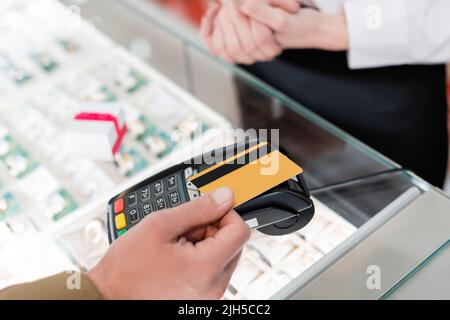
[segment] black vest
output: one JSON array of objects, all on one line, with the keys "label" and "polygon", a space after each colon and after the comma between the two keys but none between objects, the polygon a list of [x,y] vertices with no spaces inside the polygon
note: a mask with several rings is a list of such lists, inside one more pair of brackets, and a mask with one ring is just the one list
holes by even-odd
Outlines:
[{"label": "black vest", "polygon": [[445,65],[423,66],[403,66],[358,70],[350,70],[347,65],[346,53],[335,53],[313,50],[288,50],[279,58],[273,62],[256,64],[246,69],[266,82],[382,153],[437,186],[442,186],[444,182],[448,157],[447,112],[445,82]]}]

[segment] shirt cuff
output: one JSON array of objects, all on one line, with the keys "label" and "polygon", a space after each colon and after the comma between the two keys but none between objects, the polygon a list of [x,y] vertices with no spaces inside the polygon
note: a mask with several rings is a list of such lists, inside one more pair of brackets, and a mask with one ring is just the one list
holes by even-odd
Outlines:
[{"label": "shirt cuff", "polygon": [[351,69],[369,68],[403,64],[408,61],[408,43],[407,0],[378,0],[374,2],[373,0],[352,0],[344,3],[344,10],[346,15],[349,38],[349,43],[348,62]]}]

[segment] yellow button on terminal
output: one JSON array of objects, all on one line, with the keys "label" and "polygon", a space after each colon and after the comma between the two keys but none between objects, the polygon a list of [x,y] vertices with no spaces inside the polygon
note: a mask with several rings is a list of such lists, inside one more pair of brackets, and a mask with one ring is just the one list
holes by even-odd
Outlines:
[{"label": "yellow button on terminal", "polygon": [[126,219],[125,214],[122,213],[115,216],[115,222],[117,230],[120,230],[125,228],[126,226]]}]

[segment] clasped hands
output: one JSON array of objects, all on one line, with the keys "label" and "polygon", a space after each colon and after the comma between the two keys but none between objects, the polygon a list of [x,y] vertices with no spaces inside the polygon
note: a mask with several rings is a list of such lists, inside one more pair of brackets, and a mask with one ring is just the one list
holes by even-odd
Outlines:
[{"label": "clasped hands", "polygon": [[202,21],[201,36],[211,53],[231,63],[246,64],[273,60],[285,49],[319,49],[333,51],[340,51],[348,49],[348,39],[345,16],[327,14],[311,8],[301,7],[300,0],[223,0],[219,1],[211,1],[207,11]]}]

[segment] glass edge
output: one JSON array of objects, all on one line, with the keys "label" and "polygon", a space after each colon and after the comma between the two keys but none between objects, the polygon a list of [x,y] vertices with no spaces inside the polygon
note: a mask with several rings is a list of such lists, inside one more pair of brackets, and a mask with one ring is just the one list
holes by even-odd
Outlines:
[{"label": "glass edge", "polygon": [[392,295],[406,283],[410,280],[425,267],[436,257],[442,253],[446,249],[450,246],[450,239],[449,239],[437,248],[434,252],[405,275],[391,288],[378,299],[381,300],[385,300],[389,299]]}]

